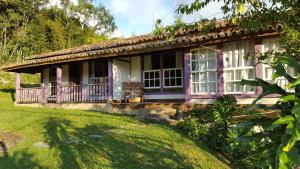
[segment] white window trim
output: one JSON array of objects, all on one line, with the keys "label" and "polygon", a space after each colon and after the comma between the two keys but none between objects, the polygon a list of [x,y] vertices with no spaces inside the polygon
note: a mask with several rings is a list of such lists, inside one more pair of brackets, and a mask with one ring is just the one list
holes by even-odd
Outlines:
[{"label": "white window trim", "polygon": [[[224,66],[223,70],[224,80],[223,82],[224,94],[255,94],[255,88],[254,86],[254,91],[248,92],[236,92],[238,91],[231,92],[227,92],[226,89],[226,83],[230,82],[229,83],[239,82],[242,80],[226,80],[226,71],[234,70],[234,78],[235,76],[235,70],[248,70],[253,69],[254,73],[254,78],[256,74],[256,67],[254,66],[245,66],[245,59],[246,58],[242,57],[242,66],[234,67],[225,67],[226,57],[225,59],[224,53],[226,52],[223,52],[223,60]],[[255,51],[254,47],[255,49],[254,43],[252,41],[250,42],[253,43],[253,51],[254,49]],[[245,50],[243,53],[243,57],[245,54]],[[253,79],[246,79],[249,80],[255,80]],[[229,61],[232,61],[232,57],[230,58],[231,60]],[[243,42],[242,40],[241,43]],[[232,43],[231,41],[230,43]],[[233,43],[235,43],[234,41]],[[235,50],[234,52],[236,52]]]},{"label": "white window trim", "polygon": [[[171,68],[167,69],[163,69],[163,87],[166,88],[179,88],[183,87],[183,72],[182,68]],[[181,80],[181,85],[171,86],[166,86],[165,83],[165,79],[175,79],[175,82],[177,78],[178,79],[180,78]],[[171,70],[175,70],[175,77],[173,77],[169,76],[169,78],[165,78],[165,71],[173,71]],[[176,76],[176,70],[180,70],[181,72],[181,76],[179,77]]]},{"label": "white window trim", "polygon": [[[190,76],[189,74],[191,87],[190,91],[192,95],[213,95],[217,94],[218,90],[218,84],[217,73],[216,74],[216,81],[208,81],[208,79],[207,78],[205,82],[193,82],[192,74],[195,73],[204,73],[213,72],[211,71],[217,72],[217,52],[215,51],[217,50],[216,46],[207,46],[209,47],[205,47],[195,48],[191,49],[189,54],[190,60]],[[214,50],[215,54],[216,68],[214,69],[199,70],[197,71],[192,70],[192,62],[195,61],[199,61],[197,60],[193,60],[192,58],[193,54],[191,54],[195,51],[199,51],[200,50]],[[215,88],[216,92],[194,92],[192,88],[193,84],[206,84],[206,88],[208,85],[208,83],[216,83]],[[206,64],[208,64],[207,61],[210,60],[214,60],[212,59],[207,59],[206,62]]]},{"label": "white window trim", "polygon": [[[270,78],[264,78],[266,77],[266,73],[265,69],[268,68],[273,68],[267,64],[262,64],[263,72],[263,80],[268,81],[274,81],[274,83],[275,83],[279,86],[289,91],[294,91],[289,89],[288,89],[284,86],[279,85],[278,82],[280,81],[284,81],[285,84],[289,83],[286,81],[288,80],[283,77],[279,77],[274,80],[272,78],[268,79]],[[268,43],[272,43],[274,44],[278,42],[279,40],[279,38],[271,38],[267,39],[263,39],[262,44],[262,53],[265,54],[263,53],[267,52],[265,48],[265,45],[264,44]],[[281,50],[277,51],[274,52],[283,52],[282,48]],[[272,56],[271,60],[273,61],[274,58]],[[280,50],[280,45],[279,48]],[[274,68],[273,71],[274,73]]]},{"label": "white window trim", "polygon": [[[161,80],[160,69],[156,69],[154,70],[149,70],[143,71],[143,84],[145,89],[160,89],[161,87]],[[154,80],[154,84],[155,84],[155,80],[159,80],[159,86],[155,87],[146,87],[145,85],[145,81],[148,80]],[[154,72],[154,78],[153,79],[147,78],[149,79],[145,79],[145,73],[151,73],[149,72]],[[156,78],[155,76],[155,72],[159,72],[159,78]]]}]

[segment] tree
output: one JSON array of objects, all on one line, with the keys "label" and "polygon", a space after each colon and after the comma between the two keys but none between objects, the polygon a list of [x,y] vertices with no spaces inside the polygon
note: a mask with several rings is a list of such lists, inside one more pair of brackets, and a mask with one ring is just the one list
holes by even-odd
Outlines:
[{"label": "tree", "polygon": [[106,8],[99,4],[99,6],[95,6],[91,0],[78,0],[78,5],[74,4],[69,0],[60,0],[61,3],[56,6],[49,6],[48,0],[4,0],[0,2],[0,55],[0,62],[9,61],[15,61],[22,60],[31,55],[67,48],[98,42],[102,40],[107,39],[108,35],[114,31],[116,27],[114,21],[114,19]]}]

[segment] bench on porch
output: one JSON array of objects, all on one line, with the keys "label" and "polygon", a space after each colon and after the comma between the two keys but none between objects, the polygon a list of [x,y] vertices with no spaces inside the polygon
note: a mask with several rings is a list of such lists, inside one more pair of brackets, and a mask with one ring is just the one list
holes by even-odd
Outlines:
[{"label": "bench on porch", "polygon": [[143,102],[144,98],[143,84],[139,82],[123,82],[122,86],[123,86],[124,101],[127,102]]}]

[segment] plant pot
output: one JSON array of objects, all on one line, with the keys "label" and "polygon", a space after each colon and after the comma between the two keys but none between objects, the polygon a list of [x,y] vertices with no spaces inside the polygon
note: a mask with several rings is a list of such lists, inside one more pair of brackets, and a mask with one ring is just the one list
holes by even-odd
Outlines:
[{"label": "plant pot", "polygon": [[141,101],[141,97],[131,97],[133,98],[128,98],[128,102],[131,103],[140,103]]}]

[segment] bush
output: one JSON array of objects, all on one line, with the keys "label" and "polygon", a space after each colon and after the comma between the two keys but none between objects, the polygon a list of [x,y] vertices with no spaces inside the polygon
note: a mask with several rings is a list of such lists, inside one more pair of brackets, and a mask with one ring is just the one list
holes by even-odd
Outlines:
[{"label": "bush", "polygon": [[233,114],[236,110],[236,106],[237,102],[234,96],[230,95],[224,95],[224,96],[217,98],[216,102],[208,109],[204,110],[193,110],[189,112],[190,115],[183,121],[178,123],[178,127],[184,130],[191,138],[200,140],[206,143],[210,147],[219,151],[224,154],[226,154],[225,148],[227,144],[227,134],[229,130],[230,122],[229,122]]}]

